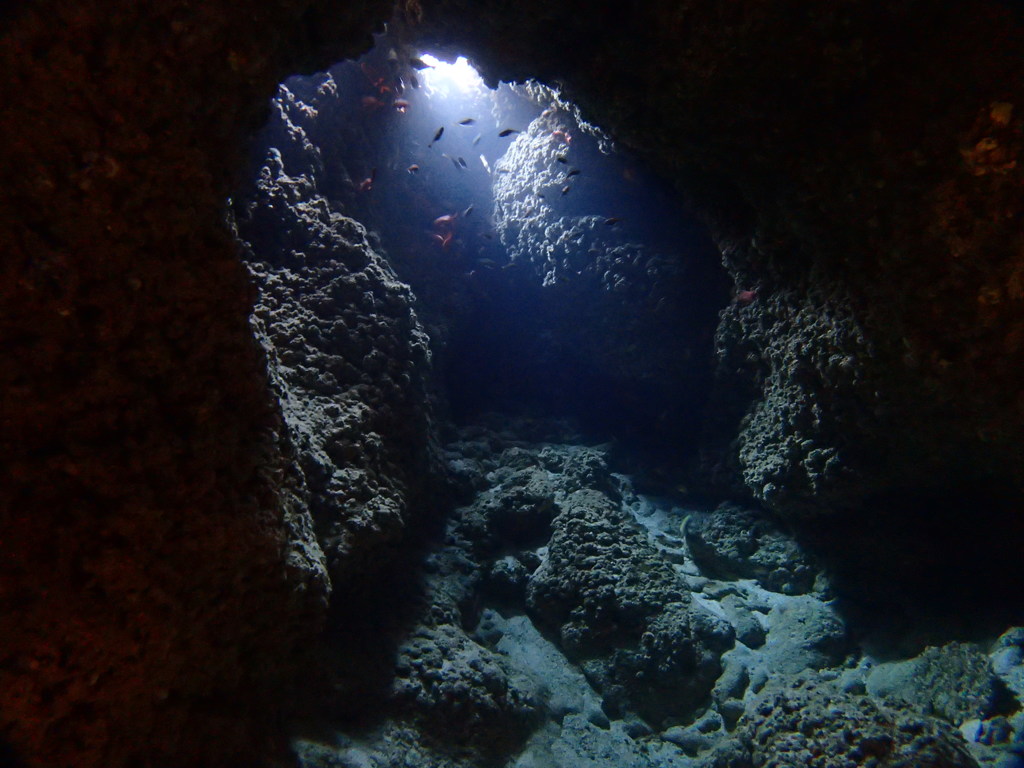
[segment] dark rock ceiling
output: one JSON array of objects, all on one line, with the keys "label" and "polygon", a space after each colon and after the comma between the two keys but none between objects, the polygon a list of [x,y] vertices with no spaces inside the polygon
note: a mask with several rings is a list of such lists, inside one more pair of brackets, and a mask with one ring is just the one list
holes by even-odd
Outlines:
[{"label": "dark rock ceiling", "polygon": [[[0,542],[0,733],[38,765],[186,764],[255,763],[281,746],[265,719],[293,682],[323,618],[326,588],[317,569],[295,557],[285,438],[247,318],[252,293],[224,224],[224,203],[241,169],[244,138],[261,122],[265,103],[282,77],[359,54],[391,10],[384,2],[80,2],[48,0],[10,10],[0,42],[0,240],[4,245],[0,284]],[[1018,498],[1022,480],[1024,300],[1022,41],[1020,23],[1003,4],[954,2],[814,2],[482,3],[406,1],[397,11],[409,35],[467,52],[489,78],[537,77],[560,83],[588,116],[667,175],[706,217],[739,289],[757,289],[757,301],[727,308],[719,330],[722,421],[708,455],[719,476],[786,516],[883,512],[893,491],[955,476]],[[998,522],[1019,533],[1019,516]]]}]

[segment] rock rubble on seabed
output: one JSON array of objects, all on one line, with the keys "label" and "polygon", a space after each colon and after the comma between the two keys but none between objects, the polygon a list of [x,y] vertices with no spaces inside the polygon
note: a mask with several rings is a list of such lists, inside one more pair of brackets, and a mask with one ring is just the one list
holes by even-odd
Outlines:
[{"label": "rock rubble on seabed", "polygon": [[991,648],[954,642],[928,648],[913,659],[877,661],[853,643],[823,570],[776,522],[758,511],[726,503],[710,509],[637,492],[630,477],[609,470],[606,447],[581,445],[575,436],[552,426],[547,440],[520,441],[515,425],[464,428],[445,451],[454,486],[467,501],[449,519],[444,542],[428,557],[423,618],[399,650],[393,681],[393,707],[372,732],[337,734],[333,743],[297,739],[295,749],[304,768],[331,766],[446,768],[756,768],[771,766],[920,766],[1013,768],[1022,764],[1021,682],[1024,678],[1024,629],[1009,629]]}]

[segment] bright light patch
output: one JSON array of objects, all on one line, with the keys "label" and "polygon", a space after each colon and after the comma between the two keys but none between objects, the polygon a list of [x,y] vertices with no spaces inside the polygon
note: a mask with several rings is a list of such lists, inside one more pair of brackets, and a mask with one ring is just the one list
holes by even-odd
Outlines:
[{"label": "bright light patch", "polygon": [[465,57],[459,56],[454,63],[445,62],[429,54],[423,54],[419,57],[431,67],[421,71],[421,76],[428,91],[431,95],[435,93],[442,97],[449,97],[456,93],[466,95],[485,88],[485,84],[480,76]]}]

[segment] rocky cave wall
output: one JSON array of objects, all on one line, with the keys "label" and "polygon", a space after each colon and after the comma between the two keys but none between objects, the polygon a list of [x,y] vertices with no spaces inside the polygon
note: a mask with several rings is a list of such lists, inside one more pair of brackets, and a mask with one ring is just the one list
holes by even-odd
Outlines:
[{"label": "rocky cave wall", "polygon": [[[702,225],[677,206],[655,176],[645,174],[620,153],[605,154],[592,126],[580,124],[573,108],[539,85],[482,93],[466,113],[483,111],[466,135],[488,138],[471,146],[451,124],[437,148],[423,145],[447,112],[443,97],[425,95],[408,84],[417,74],[404,60],[419,49],[403,44],[401,35],[381,35],[369,55],[308,78],[292,78],[274,96],[271,120],[254,142],[254,177],[289,178],[291,208],[315,198],[317,210],[327,205],[333,216],[355,218],[372,232],[375,243],[416,296],[417,317],[428,333],[435,363],[435,402],[461,420],[481,411],[535,412],[571,419],[590,434],[658,447],[675,457],[695,448],[707,398],[717,312],[727,302],[728,288],[720,257]],[[313,252],[294,236],[283,246],[259,242],[254,250]],[[237,205],[259,209],[261,194],[240,190]],[[498,138],[494,112],[501,123],[521,125],[512,137]],[[448,166],[460,152],[468,153],[469,168]],[[490,154],[494,169],[482,166],[470,152]],[[439,244],[438,226],[451,227],[449,240]],[[274,231],[268,220],[259,225],[260,233]]]},{"label": "rocky cave wall", "polygon": [[[738,292],[747,292],[725,312],[718,333],[722,423],[707,463],[724,465],[724,475],[776,512],[795,517],[858,509],[894,488],[928,485],[941,473],[1021,487],[1024,405],[1016,378],[1024,351],[1024,258],[1021,230],[1021,25],[1011,10],[1000,4],[848,2],[819,6],[793,1],[774,3],[608,4],[600,13],[568,4],[547,5],[537,13],[491,14],[480,4],[444,3],[445,13],[428,14],[423,40],[460,46],[490,78],[533,76],[558,82],[591,119],[677,181],[681,192],[705,210]],[[549,45],[552,34],[567,44]]]},{"label": "rocky cave wall", "polygon": [[224,205],[242,163],[245,134],[262,120],[266,99],[283,76],[310,57],[357,55],[386,6],[370,3],[191,4],[187,3],[45,2],[4,11],[0,130],[0,242],[4,243],[0,305],[2,420],[0,612],[0,736],[33,765],[228,764],[263,760],[281,747],[276,714],[323,623],[328,584],[296,479],[286,457],[287,439],[248,320],[253,293],[224,222]]},{"label": "rocky cave wall", "polygon": [[[273,754],[276,728],[264,726],[318,631],[329,586],[290,447],[247,316],[254,297],[224,224],[224,203],[241,163],[242,141],[283,76],[359,53],[372,23],[388,17],[385,3],[280,2],[275,4],[68,2],[53,0],[11,10],[2,39],[0,239],[7,245],[0,291],[2,422],[0,725],[3,737],[35,764],[120,765],[136,760],[221,764]],[[537,77],[560,81],[590,117],[647,158],[704,209],[743,298],[726,311],[719,332],[723,422],[710,460],[773,510],[796,517],[853,508],[893,488],[926,484],[939,471],[1021,489],[1023,412],[1018,377],[1024,353],[1021,151],[1021,26],[1002,4],[693,2],[589,4],[405,3],[403,16],[421,38],[459,46],[493,78]]]}]

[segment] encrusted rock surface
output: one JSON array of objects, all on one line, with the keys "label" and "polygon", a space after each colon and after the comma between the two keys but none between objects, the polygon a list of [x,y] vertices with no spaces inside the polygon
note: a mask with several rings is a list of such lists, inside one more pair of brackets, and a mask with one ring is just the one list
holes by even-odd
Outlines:
[{"label": "encrusted rock surface", "polygon": [[712,513],[693,516],[686,521],[684,534],[692,555],[705,572],[724,578],[755,578],[764,588],[788,594],[802,594],[813,590],[820,568],[811,561],[794,540],[775,527],[769,520],[735,504],[723,503]]},{"label": "encrusted rock surface", "polygon": [[[767,588],[749,576],[726,575],[714,565],[725,560],[744,573],[760,564],[758,547],[738,547],[737,528],[749,525],[756,531],[747,541],[772,542],[813,568],[800,547],[755,510],[726,506],[711,510],[678,507],[666,500],[637,493],[630,476],[609,472],[606,449],[581,445],[561,426],[494,419],[486,426],[466,427],[444,451],[466,501],[448,520],[446,537],[426,554],[416,619],[404,629],[386,663],[394,665],[386,699],[369,722],[324,723],[333,735],[294,742],[303,766],[406,764],[415,768],[751,768],[808,765],[973,767],[979,764],[1010,767],[1022,715],[1016,701],[986,699],[995,675],[977,647],[953,643],[896,665],[876,664],[854,644],[817,571],[806,594],[785,594],[785,581]],[[701,559],[689,550],[685,532],[697,517],[722,518],[735,513],[734,527],[718,519],[723,536],[708,536]],[[880,672],[905,667],[924,671],[894,697],[874,686]],[[1009,632],[996,649],[1004,678],[1017,670],[1014,633]],[[545,439],[539,443],[520,439],[527,432]]]},{"label": "encrusted rock surface", "polygon": [[529,581],[528,605],[544,622],[558,628],[565,652],[582,666],[616,715],[631,709],[656,722],[690,710],[707,695],[720,670],[718,657],[733,644],[733,630],[726,622],[700,609],[694,609],[679,578],[666,561],[660,560],[639,529],[618,504],[598,492],[588,489],[571,492],[561,505],[544,561]]},{"label": "encrusted rock surface", "polygon": [[900,700],[922,713],[943,719],[955,726],[971,719],[985,719],[997,714],[1001,696],[1000,684],[991,667],[988,655],[975,644],[954,642],[944,646],[930,647],[911,660],[881,664],[872,669],[866,679],[867,691],[876,697]]},{"label": "encrusted rock surface", "polygon": [[820,768],[871,766],[879,768],[978,768],[958,732],[940,721],[891,709],[868,698],[849,695],[836,690],[826,682],[810,679],[765,694],[742,727],[742,737],[751,751],[753,768],[779,768],[798,765]]},{"label": "encrusted rock surface", "polygon": [[430,408],[427,395],[430,356],[427,341],[412,306],[415,299],[407,286],[398,281],[382,255],[371,246],[364,227],[334,209],[307,175],[288,176],[280,150],[270,149],[249,200],[239,204],[238,229],[245,248],[244,257],[256,281],[258,292],[253,318],[254,327],[268,357],[272,383],[296,447],[296,458],[309,492],[309,506],[334,579],[384,566],[381,549],[401,538],[409,519],[409,506],[424,496],[432,476]]},{"label": "encrusted rock surface", "polygon": [[678,205],[665,204],[651,178],[640,179],[619,155],[604,153],[592,127],[580,122],[569,106],[554,100],[511,144],[498,164],[493,183],[495,228],[509,257],[509,269],[529,276],[529,283],[544,287],[539,294],[546,329],[558,345],[555,356],[575,360],[581,382],[596,376],[606,378],[611,407],[621,412],[622,432],[630,422],[649,439],[681,445],[680,437],[697,435],[707,394],[711,336],[719,308],[725,303],[727,286],[713,248],[701,224]]}]

